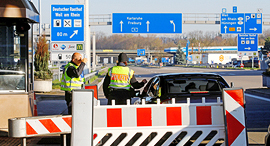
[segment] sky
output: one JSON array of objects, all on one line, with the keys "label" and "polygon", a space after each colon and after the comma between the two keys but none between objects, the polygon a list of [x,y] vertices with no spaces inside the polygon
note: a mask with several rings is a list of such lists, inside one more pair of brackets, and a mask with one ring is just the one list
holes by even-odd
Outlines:
[{"label": "sky", "polygon": [[[89,15],[98,14],[109,14],[118,12],[119,13],[131,13],[135,12],[148,13],[152,12],[153,13],[169,13],[183,13],[184,16],[186,12],[187,13],[222,13],[222,8],[226,8],[228,13],[232,12],[233,6],[237,6],[238,13],[256,13],[258,8],[262,9],[263,14],[270,14],[270,10],[269,8],[270,4],[270,0],[89,0]],[[50,4],[74,4],[76,0],[41,0],[41,23],[50,23]],[[206,24],[183,24],[183,33],[197,30],[208,31],[213,31],[217,32],[220,31],[220,25]],[[90,32],[102,32],[108,35],[112,35],[111,30],[111,25],[107,26],[92,26]],[[31,0],[35,5],[37,9],[39,9],[38,2],[40,0]],[[262,29],[269,29],[270,27],[264,25]]]}]

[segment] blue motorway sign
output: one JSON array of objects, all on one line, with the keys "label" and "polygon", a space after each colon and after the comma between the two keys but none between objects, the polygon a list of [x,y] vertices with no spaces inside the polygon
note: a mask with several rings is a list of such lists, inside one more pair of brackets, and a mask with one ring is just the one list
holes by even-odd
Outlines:
[{"label": "blue motorway sign", "polygon": [[137,56],[145,56],[145,49],[137,49]]},{"label": "blue motorway sign", "polygon": [[259,34],[257,33],[261,34],[262,32],[262,13],[245,13],[245,33],[254,33]]},{"label": "blue motorway sign", "polygon": [[73,5],[75,4],[70,5],[64,4],[66,5],[60,5],[54,4],[56,5],[51,5],[51,41],[63,41],[61,42],[69,41],[67,42],[74,41],[84,41],[84,5]]},{"label": "blue motorway sign", "polygon": [[250,51],[254,52],[258,51],[258,35],[256,34],[238,34],[238,51],[248,52]]},{"label": "blue motorway sign", "polygon": [[262,13],[221,13],[221,34],[241,34],[248,33],[257,34],[261,34],[262,32]]},{"label": "blue motorway sign", "polygon": [[113,13],[112,16],[112,33],[169,33],[173,34],[182,33],[182,13]]}]

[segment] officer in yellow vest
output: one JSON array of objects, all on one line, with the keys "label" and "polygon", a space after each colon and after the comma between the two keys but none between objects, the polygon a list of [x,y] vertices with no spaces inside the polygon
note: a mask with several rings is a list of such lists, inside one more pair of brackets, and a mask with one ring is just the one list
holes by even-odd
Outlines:
[{"label": "officer in yellow vest", "polygon": [[138,89],[144,86],[147,81],[148,80],[144,79],[139,83],[136,79],[134,75],[134,71],[128,67],[127,66],[128,56],[124,53],[120,53],[118,57],[118,61],[117,66],[108,69],[108,72],[104,80],[103,87],[103,91],[105,96],[108,100],[108,105],[111,105],[111,100],[115,99],[115,104],[118,105],[122,105],[126,104],[126,100],[131,98],[132,94],[131,88]]},{"label": "officer in yellow vest", "polygon": [[74,89],[81,89],[84,84],[85,80],[83,72],[84,67],[87,61],[87,58],[82,58],[82,56],[81,54],[76,52],[72,56],[72,60],[64,67],[61,84],[61,90],[65,91],[65,97],[66,103],[68,107],[68,114],[71,114],[71,105],[70,105],[72,98],[72,92],[70,92]]}]

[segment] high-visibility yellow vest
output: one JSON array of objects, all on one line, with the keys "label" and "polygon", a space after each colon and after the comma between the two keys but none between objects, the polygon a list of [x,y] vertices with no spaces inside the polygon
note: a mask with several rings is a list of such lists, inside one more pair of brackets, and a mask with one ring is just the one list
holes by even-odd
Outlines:
[{"label": "high-visibility yellow vest", "polygon": [[85,81],[85,79],[82,73],[82,75],[81,75],[77,78],[71,78],[67,75],[67,71],[68,67],[72,66],[75,67],[76,70],[79,66],[72,64],[74,63],[69,63],[65,66],[64,71],[64,72],[62,76],[61,86],[61,90],[66,91],[72,91],[74,89],[81,89],[81,88]]},{"label": "high-visibility yellow vest", "polygon": [[131,77],[132,77],[134,73],[135,72],[128,67],[120,66],[115,66],[113,67],[108,69],[108,74],[110,77],[110,83],[109,88],[120,89],[124,89],[129,90],[131,86],[130,83]]}]

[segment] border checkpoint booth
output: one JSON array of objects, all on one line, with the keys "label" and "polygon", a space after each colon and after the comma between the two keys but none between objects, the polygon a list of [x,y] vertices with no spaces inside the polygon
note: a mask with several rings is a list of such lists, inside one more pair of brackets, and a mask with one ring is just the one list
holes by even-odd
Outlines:
[{"label": "border checkpoint booth", "polygon": [[14,117],[30,117],[36,114],[33,87],[34,76],[33,61],[33,51],[34,47],[33,42],[33,24],[39,22],[39,14],[32,2],[25,0],[2,0],[0,4],[0,112],[0,132],[5,134],[8,130],[8,119]]}]

